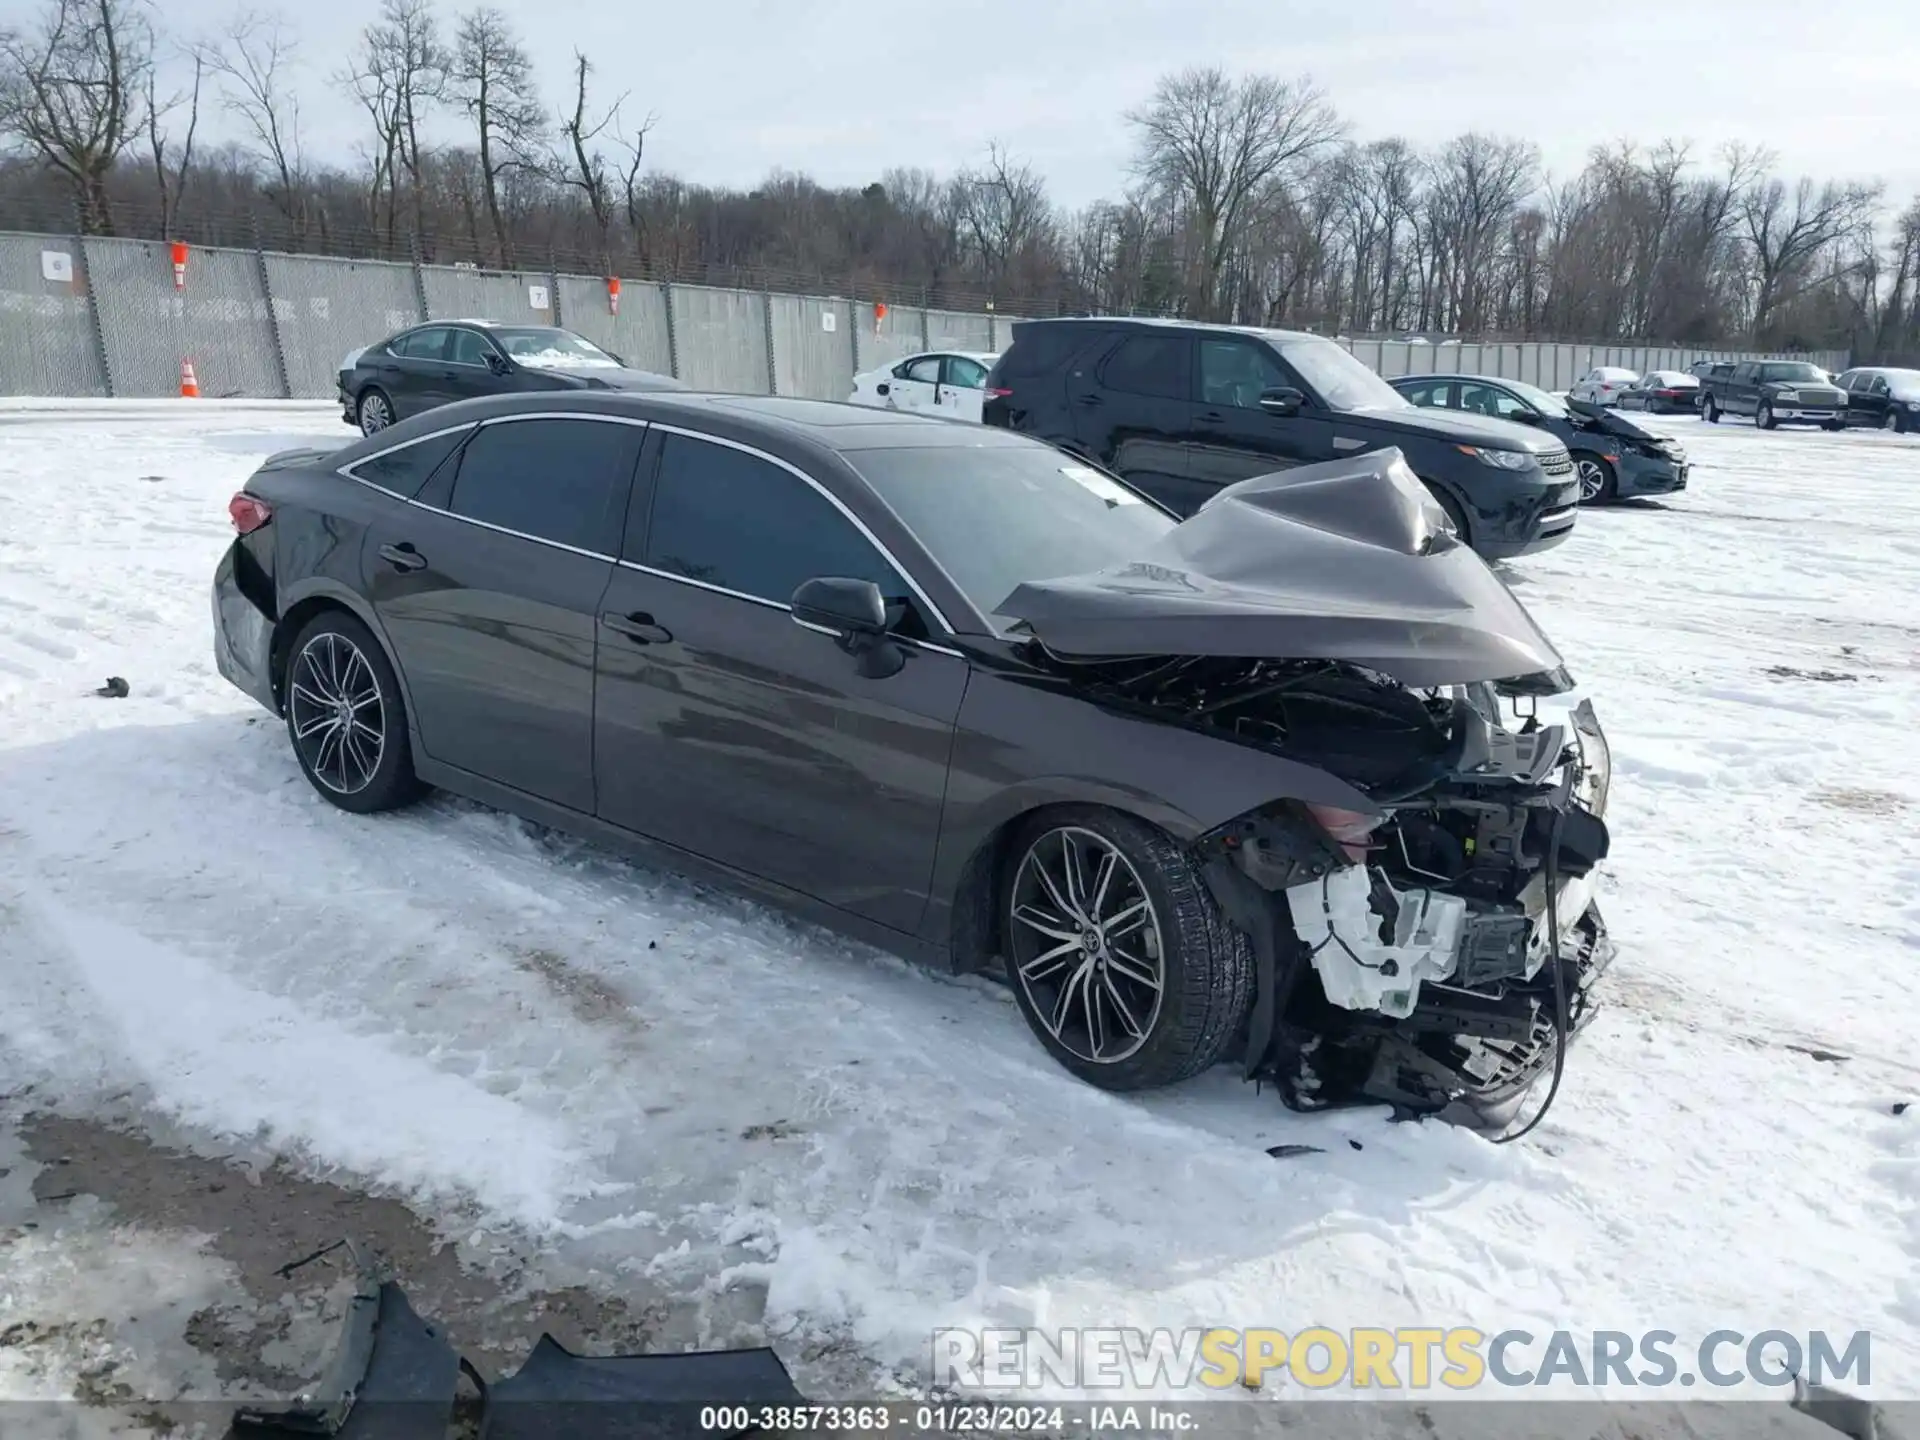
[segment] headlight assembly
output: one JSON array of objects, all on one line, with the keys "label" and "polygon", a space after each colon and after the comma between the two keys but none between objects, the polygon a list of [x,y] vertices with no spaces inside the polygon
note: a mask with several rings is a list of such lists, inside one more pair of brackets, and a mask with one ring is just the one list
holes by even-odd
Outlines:
[{"label": "headlight assembly", "polygon": [[1492,467],[1513,471],[1519,471],[1535,468],[1538,462],[1530,452],[1483,448],[1458,444],[1457,448],[1461,453],[1471,456]]}]

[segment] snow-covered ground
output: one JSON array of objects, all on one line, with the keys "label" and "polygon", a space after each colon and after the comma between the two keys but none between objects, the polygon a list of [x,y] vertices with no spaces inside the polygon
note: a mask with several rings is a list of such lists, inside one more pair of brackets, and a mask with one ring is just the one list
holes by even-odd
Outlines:
[{"label": "snow-covered ground", "polygon": [[[940,979],[763,911],[459,801],[369,820],[331,810],[302,781],[278,726],[216,676],[207,584],[229,534],[224,504],[261,455],[313,437],[348,438],[330,406],[182,405],[0,410],[0,1094],[31,1084],[33,1104],[163,1126],[212,1155],[257,1146],[340,1182],[401,1195],[449,1229],[510,1235],[554,1275],[611,1291],[763,1291],[767,1332],[785,1351],[826,1335],[882,1368],[917,1362],[935,1327],[974,1324],[1477,1326],[1484,1330],[1872,1331],[1877,1394],[1920,1394],[1920,1114],[1892,1112],[1920,1088],[1914,1037],[1920,949],[1920,440],[1675,422],[1698,460],[1692,491],[1670,502],[1585,514],[1571,543],[1506,571],[1595,698],[1617,759],[1606,909],[1621,946],[1608,1009],[1575,1052],[1551,1118],[1515,1147],[1367,1111],[1301,1119],[1221,1072],[1174,1092],[1121,1100],[1076,1083],[1050,1062],[992,986]],[[0,1262],[0,1325],[63,1295],[45,1237]],[[130,682],[125,700],[91,693],[112,674]],[[1290,1142],[1324,1151],[1276,1161],[1266,1148]]]}]

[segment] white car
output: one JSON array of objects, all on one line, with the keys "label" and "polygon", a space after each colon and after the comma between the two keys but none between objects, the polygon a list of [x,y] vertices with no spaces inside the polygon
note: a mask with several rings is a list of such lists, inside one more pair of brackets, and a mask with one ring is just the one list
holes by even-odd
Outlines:
[{"label": "white car", "polygon": [[985,379],[999,355],[991,353],[941,351],[916,354],[856,376],[851,403],[911,412],[954,416],[977,423],[982,419]]},{"label": "white car", "polygon": [[1600,366],[1592,369],[1575,383],[1569,393],[1569,399],[1604,405],[1615,405],[1621,393],[1634,385],[1640,379],[1637,371],[1618,367]]}]

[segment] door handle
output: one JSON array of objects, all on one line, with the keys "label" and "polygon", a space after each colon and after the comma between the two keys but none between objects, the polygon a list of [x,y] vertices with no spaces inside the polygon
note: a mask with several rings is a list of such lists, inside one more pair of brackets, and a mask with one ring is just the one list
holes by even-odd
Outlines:
[{"label": "door handle", "polygon": [[400,571],[404,572],[422,569],[428,564],[427,559],[417,551],[410,542],[402,542],[398,544],[384,544],[379,547],[379,555]]},{"label": "door handle", "polygon": [[1196,418],[1200,423],[1213,424],[1221,424],[1226,423],[1227,416],[1217,411],[1209,411],[1198,414]]},{"label": "door handle", "polygon": [[670,643],[673,639],[671,632],[656,623],[650,614],[643,612],[634,612],[626,614],[607,612],[600,616],[601,623],[607,628],[624,635],[640,644]]},{"label": "door handle", "polygon": [[1077,397],[1077,403],[1084,407],[1094,408],[1105,404],[1103,399],[1098,393],[1085,393]]}]

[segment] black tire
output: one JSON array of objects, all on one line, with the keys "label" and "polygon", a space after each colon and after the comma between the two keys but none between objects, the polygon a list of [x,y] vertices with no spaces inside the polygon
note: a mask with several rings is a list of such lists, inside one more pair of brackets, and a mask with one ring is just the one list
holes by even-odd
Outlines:
[{"label": "black tire", "polygon": [[1846,429],[1845,421],[1828,421],[1822,423],[1822,428],[1827,431],[1832,432],[1837,432]]},{"label": "black tire", "polygon": [[1572,456],[1581,487],[1579,505],[1602,505],[1610,503],[1617,498],[1617,474],[1613,466],[1602,457],[1591,452],[1575,451]]},{"label": "black tire", "polygon": [[1720,422],[1722,412],[1714,399],[1710,397],[1703,403],[1702,416],[1709,423],[1716,424]]},{"label": "black tire", "polygon": [[1763,400],[1758,403],[1755,414],[1755,424],[1757,428],[1764,430],[1772,430],[1776,428],[1778,423],[1774,416],[1770,402]]},{"label": "black tire", "polygon": [[1905,418],[1898,411],[1888,410],[1882,422],[1882,428],[1895,433],[1905,433],[1908,428]]},{"label": "black tire", "polygon": [[305,623],[289,648],[285,685],[285,724],[298,765],[316,791],[336,807],[359,815],[400,808],[425,793],[412,765],[407,717],[399,684],[381,646],[361,620],[342,610],[325,610]]},{"label": "black tire", "polygon": [[390,427],[397,419],[391,398],[379,386],[370,386],[358,396],[355,409],[356,419],[363,435],[371,435]]},{"label": "black tire", "polygon": [[[1170,1085],[1192,1077],[1218,1062],[1240,1032],[1254,1000],[1254,968],[1250,942],[1221,913],[1192,858],[1163,831],[1137,818],[1104,808],[1076,806],[1041,812],[1016,835],[999,882],[997,906],[1009,983],[1027,1023],[1048,1053],[1072,1074],[1102,1089],[1121,1093]],[[1085,856],[1104,857],[1110,849],[1125,865],[1115,866],[1104,894],[1124,913],[1136,891],[1146,902],[1146,922],[1158,945],[1157,957],[1129,934],[1091,939],[1053,896],[1065,874],[1060,856],[1077,853],[1084,901],[1091,901],[1094,875]],[[1132,1039],[1130,1048],[1111,1046],[1103,1059],[1095,1018],[1078,1025],[1071,1002],[1063,1007],[1060,997],[1076,993],[1113,1025],[1117,1012],[1132,1015],[1133,1026],[1119,1025],[1117,1040]],[[1159,979],[1148,1018],[1142,1020],[1144,988],[1135,983],[1135,965],[1149,970]],[[1043,965],[1063,934],[1082,932],[1064,943],[1074,946],[1051,970]],[[1036,884],[1030,865],[1056,877],[1053,891]],[[1040,1012],[1043,1006],[1066,1019],[1057,1027]],[[1056,928],[1035,923],[1041,919],[1065,921]],[[1107,910],[1110,924],[1123,914]]]}]

